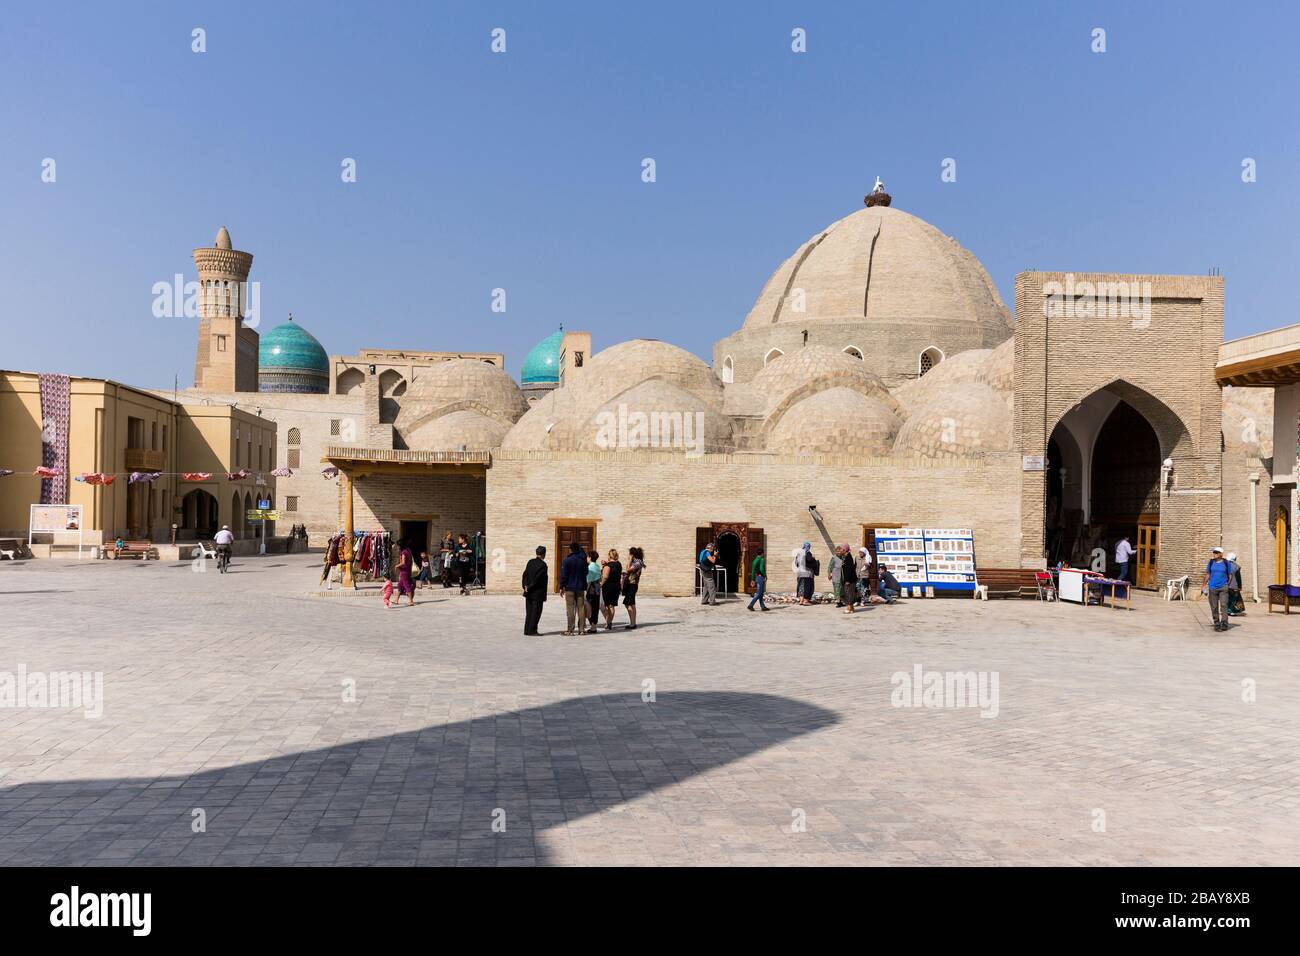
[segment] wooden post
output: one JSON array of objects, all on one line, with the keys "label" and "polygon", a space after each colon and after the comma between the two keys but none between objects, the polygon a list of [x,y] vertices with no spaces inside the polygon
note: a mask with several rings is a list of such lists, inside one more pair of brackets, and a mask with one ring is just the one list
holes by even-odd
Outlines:
[{"label": "wooden post", "polygon": [[355,589],[354,570],[353,564],[354,558],[354,512],[353,479],[350,474],[345,476],[347,483],[347,494],[345,510],[345,523],[344,552],[343,556],[344,564],[342,587]]}]

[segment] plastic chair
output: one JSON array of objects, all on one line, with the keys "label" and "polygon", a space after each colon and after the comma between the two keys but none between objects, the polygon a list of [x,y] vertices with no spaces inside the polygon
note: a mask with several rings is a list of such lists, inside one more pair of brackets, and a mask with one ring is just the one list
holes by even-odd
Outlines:
[{"label": "plastic chair", "polygon": [[1166,582],[1165,589],[1165,601],[1173,601],[1173,594],[1178,593],[1180,600],[1186,600],[1187,596],[1187,590],[1190,582],[1190,578],[1187,574],[1181,577],[1170,579]]},{"label": "plastic chair", "polygon": [[1049,572],[1044,571],[1040,572],[1035,572],[1035,581],[1038,600],[1049,602],[1058,600],[1057,589]]}]

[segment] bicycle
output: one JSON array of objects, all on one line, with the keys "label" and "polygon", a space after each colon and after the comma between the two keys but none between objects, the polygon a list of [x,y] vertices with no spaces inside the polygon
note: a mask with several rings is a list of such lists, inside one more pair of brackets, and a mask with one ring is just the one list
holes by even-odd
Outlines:
[{"label": "bicycle", "polygon": [[230,556],[229,548],[225,546],[220,546],[218,550],[217,560],[219,572],[225,574],[229,564]]}]

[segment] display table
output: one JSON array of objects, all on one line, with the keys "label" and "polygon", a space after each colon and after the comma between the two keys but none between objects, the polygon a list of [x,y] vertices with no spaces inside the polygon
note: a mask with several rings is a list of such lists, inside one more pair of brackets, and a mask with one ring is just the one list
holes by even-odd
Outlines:
[{"label": "display table", "polygon": [[1069,568],[1061,568],[1057,573],[1059,600],[1080,604],[1085,604],[1087,595],[1086,580],[1095,578],[1099,579],[1103,576],[1087,569]]},{"label": "display table", "polygon": [[1125,596],[1126,610],[1131,609],[1130,598],[1131,584],[1125,580],[1111,579],[1099,576],[1090,576],[1084,583],[1089,594],[1096,592],[1099,605],[1104,606],[1104,598],[1108,587],[1112,598],[1112,611],[1117,607],[1118,592],[1122,589]]}]

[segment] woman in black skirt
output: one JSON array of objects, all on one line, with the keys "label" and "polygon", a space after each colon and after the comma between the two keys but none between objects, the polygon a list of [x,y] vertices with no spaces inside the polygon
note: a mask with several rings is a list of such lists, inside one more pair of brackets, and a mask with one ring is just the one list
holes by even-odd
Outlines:
[{"label": "woman in black skirt", "polygon": [[622,566],[616,549],[609,549],[608,558],[602,570],[601,587],[603,610],[606,622],[606,630],[612,630],[613,620],[621,591],[622,575]]},{"label": "woman in black skirt", "polygon": [[624,576],[622,591],[623,600],[629,619],[628,629],[636,629],[636,595],[642,571],[645,566],[643,549],[637,547],[629,547],[630,562]]}]

